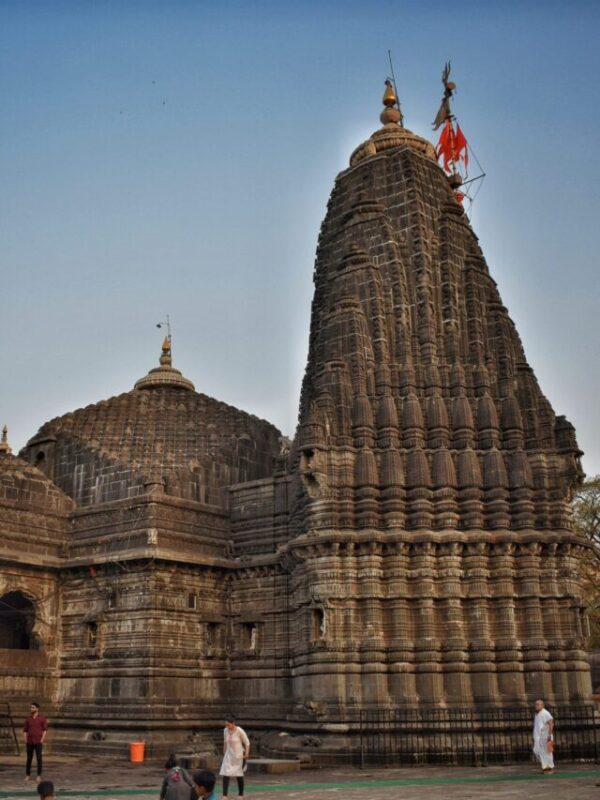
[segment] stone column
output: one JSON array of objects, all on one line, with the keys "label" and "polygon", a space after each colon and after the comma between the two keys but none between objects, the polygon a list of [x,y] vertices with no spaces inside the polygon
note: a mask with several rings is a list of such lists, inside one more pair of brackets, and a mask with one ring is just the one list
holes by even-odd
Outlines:
[{"label": "stone column", "polygon": [[535,695],[543,697],[552,704],[552,686],[547,649],[544,633],[540,599],[540,564],[541,544],[537,542],[524,542],[517,545],[516,559],[517,565],[517,585],[518,603],[522,609],[523,623],[521,634],[523,645],[523,656],[526,693],[530,699]]},{"label": "stone column", "polygon": [[488,559],[488,547],[486,543],[474,541],[465,546],[464,567],[465,591],[469,624],[471,686],[475,703],[493,706],[497,701],[498,689],[497,685],[494,646],[489,618],[488,601],[490,594]]},{"label": "stone column", "polygon": [[470,706],[473,700],[470,685],[468,659],[468,638],[463,615],[462,586],[462,558],[463,544],[458,542],[441,543],[437,549],[438,570],[437,581],[439,587],[445,633],[443,643],[442,656],[444,667],[444,683],[447,702],[449,706],[459,707]]},{"label": "stone column", "polygon": [[420,703],[424,706],[436,706],[444,701],[440,643],[437,633],[435,601],[436,594],[435,579],[435,545],[431,542],[417,542],[412,546],[413,584],[413,614],[415,614],[415,641],[416,685]]},{"label": "stone column", "polygon": [[376,542],[370,542],[360,546],[359,566],[357,586],[362,614],[363,629],[361,649],[362,677],[362,696],[364,704],[386,705],[388,701],[386,651],[384,633],[384,623],[381,604],[383,594],[382,589],[383,569],[382,546]]},{"label": "stone column", "polygon": [[388,593],[387,603],[389,626],[388,654],[389,690],[392,702],[396,705],[407,706],[416,705],[418,699],[415,676],[415,659],[412,610],[409,585],[409,544],[405,542],[396,542],[390,545],[385,561],[385,574]]},{"label": "stone column", "polygon": [[507,540],[492,544],[490,553],[491,593],[495,615],[495,630],[496,664],[499,695],[501,701],[508,705],[526,702],[522,657],[515,612],[514,563],[515,545]]}]

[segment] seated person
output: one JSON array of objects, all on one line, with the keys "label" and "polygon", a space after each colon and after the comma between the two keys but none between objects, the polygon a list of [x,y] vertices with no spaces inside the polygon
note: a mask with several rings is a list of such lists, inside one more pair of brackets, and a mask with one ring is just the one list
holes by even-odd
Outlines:
[{"label": "seated person", "polygon": [[165,764],[165,775],[159,796],[161,800],[188,800],[190,792],[190,787],[193,787],[193,783],[186,770],[181,767],[178,760],[174,754],[171,754]]}]

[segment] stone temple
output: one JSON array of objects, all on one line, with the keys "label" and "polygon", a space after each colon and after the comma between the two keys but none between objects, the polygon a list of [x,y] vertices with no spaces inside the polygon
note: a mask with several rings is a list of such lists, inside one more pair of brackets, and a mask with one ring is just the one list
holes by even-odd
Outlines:
[{"label": "stone temple", "polygon": [[[162,744],[218,730],[225,709],[234,709],[251,731],[285,731],[306,737],[351,730],[340,724],[367,708],[521,708],[542,694],[549,703],[587,703],[591,698],[584,603],[578,580],[578,561],[587,546],[571,531],[569,500],[582,475],[573,426],[544,397],[468,221],[437,161],[433,144],[405,129],[388,104],[382,115],[383,126],[353,152],[349,167],[336,178],[318,240],[308,358],[295,437],[290,447],[275,426],[200,393],[172,364],[171,342],[165,339],[160,363],[125,393],[46,422],[18,456],[12,455],[5,434],[0,451],[0,695],[20,715],[33,697],[43,704],[54,724],[53,747],[105,750],[139,738]],[[354,747],[351,735],[335,739],[342,748]]]}]

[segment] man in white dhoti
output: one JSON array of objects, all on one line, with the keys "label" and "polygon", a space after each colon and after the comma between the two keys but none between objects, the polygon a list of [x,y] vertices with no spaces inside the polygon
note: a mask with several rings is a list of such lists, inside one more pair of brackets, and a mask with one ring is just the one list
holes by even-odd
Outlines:
[{"label": "man in white dhoti", "polygon": [[538,698],[535,702],[535,711],[533,733],[533,751],[541,765],[543,773],[551,773],[554,769],[554,760],[553,756],[554,744],[553,730],[554,726],[553,718],[549,711],[544,707],[544,701]]}]

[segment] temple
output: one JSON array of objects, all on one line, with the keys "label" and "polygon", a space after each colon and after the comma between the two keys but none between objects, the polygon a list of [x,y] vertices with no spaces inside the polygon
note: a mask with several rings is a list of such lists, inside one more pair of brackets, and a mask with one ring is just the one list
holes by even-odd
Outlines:
[{"label": "temple", "polygon": [[550,704],[591,703],[586,621],[577,564],[587,545],[571,531],[569,500],[582,475],[573,426],[544,397],[475,236],[430,142],[405,129],[392,84],[386,87],[380,128],[351,154],[349,167],[336,178],[318,240],[308,358],[295,437],[290,446],[273,425],[204,395],[172,365],[171,338],[166,338],[159,363],[128,392],[46,422],[18,456],[11,454],[5,430],[0,448],[0,698],[21,711],[34,697],[44,704],[55,725],[54,746],[86,751],[118,749],[133,737],[166,744],[213,732],[231,707],[250,730],[263,732],[265,750],[284,731],[291,751],[318,735],[332,751],[356,748],[351,722],[363,709],[523,708],[540,695]]}]

